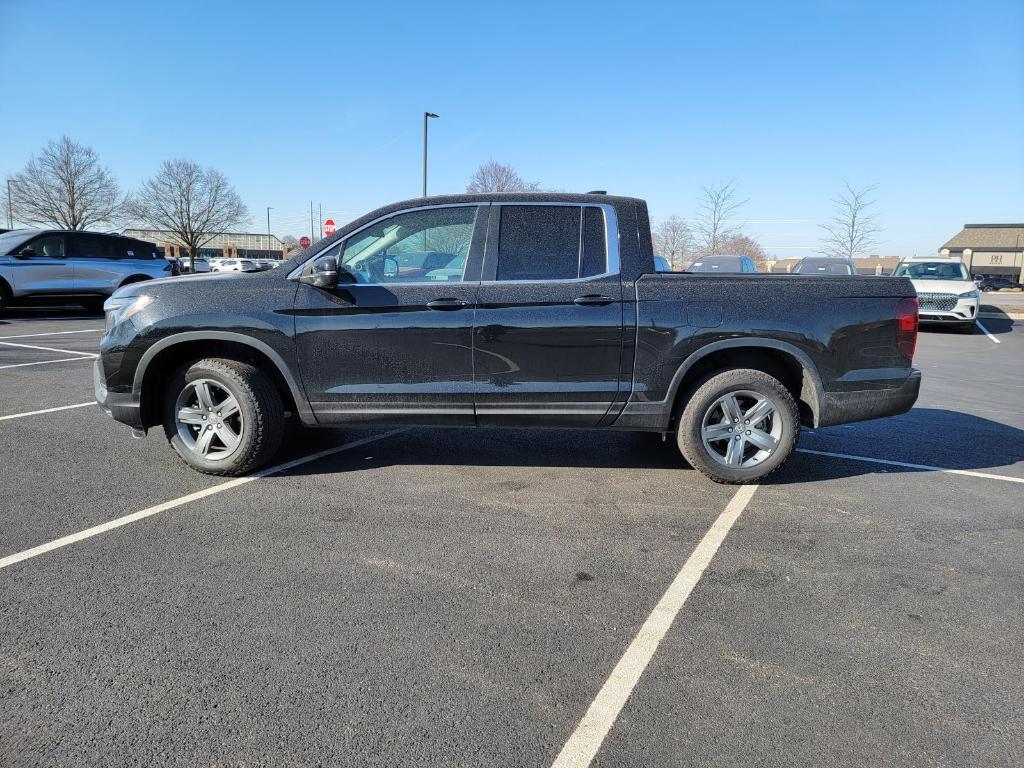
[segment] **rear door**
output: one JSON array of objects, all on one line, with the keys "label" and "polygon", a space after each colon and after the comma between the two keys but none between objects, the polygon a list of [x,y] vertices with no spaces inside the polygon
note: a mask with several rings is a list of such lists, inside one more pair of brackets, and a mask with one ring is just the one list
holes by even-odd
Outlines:
[{"label": "rear door", "polygon": [[514,425],[597,426],[626,382],[620,382],[620,350],[622,339],[623,307],[619,270],[617,225],[613,206],[567,204],[507,203],[491,205],[483,275],[478,293],[473,342],[477,423],[481,426]]},{"label": "rear door", "polygon": [[119,258],[119,238],[89,233],[79,233],[71,236],[72,241],[69,256],[74,268],[76,289],[81,293],[111,294],[126,274],[126,267]]},{"label": "rear door", "polygon": [[474,300],[479,282],[487,204],[430,206],[391,213],[365,226],[317,257],[333,255],[352,278],[330,289],[298,284],[295,305],[296,340],[302,379],[314,413],[321,422],[420,423],[470,426],[474,424],[472,335]]}]

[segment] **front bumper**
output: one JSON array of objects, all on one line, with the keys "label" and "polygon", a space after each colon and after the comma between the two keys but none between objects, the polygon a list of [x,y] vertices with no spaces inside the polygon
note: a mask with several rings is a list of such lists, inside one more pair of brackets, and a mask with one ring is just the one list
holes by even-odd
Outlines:
[{"label": "front bumper", "polygon": [[825,392],[819,407],[816,427],[822,427],[897,415],[909,411],[917,400],[922,379],[920,370],[911,369],[910,375],[897,387],[839,392]]},{"label": "front bumper", "polygon": [[94,363],[94,389],[96,401],[103,410],[114,419],[135,429],[143,429],[140,397],[134,393],[113,393],[108,391],[100,359],[96,359]]},{"label": "front bumper", "polygon": [[922,302],[921,308],[919,312],[919,322],[923,324],[933,323],[938,324],[965,324],[974,322],[978,314],[980,303],[979,299],[960,299],[951,310],[940,310],[931,308],[926,302]]}]

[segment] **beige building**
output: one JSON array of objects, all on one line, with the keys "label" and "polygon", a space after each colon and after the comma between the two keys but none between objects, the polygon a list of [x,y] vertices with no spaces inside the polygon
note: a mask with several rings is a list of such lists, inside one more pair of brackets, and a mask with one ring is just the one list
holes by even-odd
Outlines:
[{"label": "beige building", "polygon": [[973,276],[994,276],[1005,277],[1019,283],[1024,281],[1024,224],[965,224],[963,229],[939,249],[940,256],[959,256]]},{"label": "beige building", "polygon": [[[269,258],[280,259],[284,257],[284,244],[275,236],[258,233],[222,233],[214,236],[209,242],[199,249],[197,256],[207,257],[244,258]],[[176,236],[171,232],[163,230],[139,229],[124,229],[123,235],[155,243],[165,249],[165,256],[181,257],[187,255],[187,249],[180,245]]]}]

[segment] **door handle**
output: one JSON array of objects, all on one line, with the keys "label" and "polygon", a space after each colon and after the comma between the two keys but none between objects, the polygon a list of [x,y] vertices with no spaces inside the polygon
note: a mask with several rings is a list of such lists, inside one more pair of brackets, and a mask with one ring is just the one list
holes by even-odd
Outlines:
[{"label": "door handle", "polygon": [[584,295],[573,300],[575,304],[583,306],[604,306],[613,303],[614,299],[606,296],[596,295]]},{"label": "door handle", "polygon": [[467,306],[466,302],[458,299],[450,298],[441,298],[429,302],[425,305],[428,309],[435,310],[448,311],[461,309]]}]

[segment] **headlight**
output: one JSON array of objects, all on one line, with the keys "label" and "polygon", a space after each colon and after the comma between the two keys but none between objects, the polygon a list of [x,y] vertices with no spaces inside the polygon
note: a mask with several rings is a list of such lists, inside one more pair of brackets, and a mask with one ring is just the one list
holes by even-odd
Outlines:
[{"label": "headlight", "polygon": [[154,297],[147,295],[140,295],[129,297],[120,297],[112,296],[105,301],[103,307],[106,314],[106,329],[110,329],[125,322],[154,302]]},{"label": "headlight", "polygon": [[978,289],[974,289],[967,292],[959,294],[960,298],[965,299],[978,299],[980,296]]}]

